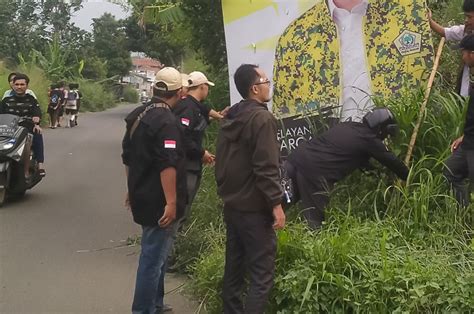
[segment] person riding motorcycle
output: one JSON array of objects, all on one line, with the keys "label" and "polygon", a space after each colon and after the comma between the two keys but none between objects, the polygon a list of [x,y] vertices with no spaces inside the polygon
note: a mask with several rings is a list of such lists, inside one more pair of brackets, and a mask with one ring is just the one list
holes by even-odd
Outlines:
[{"label": "person riding motorcycle", "polygon": [[[4,98],[0,103],[0,114],[13,114],[25,118],[29,118],[31,122],[27,120],[22,122],[22,126],[28,129],[29,132],[33,134],[33,140],[31,144],[26,147],[24,154],[24,164],[25,178],[28,180],[30,176],[29,169],[31,148],[34,152],[37,159],[43,160],[42,159],[44,155],[44,147],[41,134],[42,130],[39,125],[42,115],[41,109],[36,98],[26,92],[28,88],[29,80],[28,76],[23,74],[17,74],[13,80],[13,94]],[[42,168],[39,160],[38,161],[40,168],[40,174],[44,176],[44,170]]]}]

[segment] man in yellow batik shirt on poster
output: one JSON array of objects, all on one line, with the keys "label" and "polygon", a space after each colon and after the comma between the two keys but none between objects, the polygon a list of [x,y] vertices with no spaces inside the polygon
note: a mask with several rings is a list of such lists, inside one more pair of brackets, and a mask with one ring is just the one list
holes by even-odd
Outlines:
[{"label": "man in yellow batik shirt on poster", "polygon": [[424,86],[422,79],[426,78],[432,65],[433,50],[425,1],[417,0],[382,1],[368,0],[323,0],[307,11],[290,25],[281,36],[276,51],[276,57],[274,69],[274,88],[273,107],[276,114],[282,118],[314,115],[322,109],[329,110],[329,115],[344,121],[361,121],[363,116],[374,107],[374,97],[391,98],[405,88],[410,89],[417,89]]}]

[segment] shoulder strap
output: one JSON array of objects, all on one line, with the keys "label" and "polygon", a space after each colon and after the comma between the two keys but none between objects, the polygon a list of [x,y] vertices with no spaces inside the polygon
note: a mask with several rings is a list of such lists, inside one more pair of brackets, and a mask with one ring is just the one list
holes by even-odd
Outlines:
[{"label": "shoulder strap", "polygon": [[130,130],[130,134],[129,136],[131,140],[132,138],[132,137],[141,120],[151,109],[158,108],[165,108],[169,109],[169,107],[166,103],[162,102],[164,103],[153,103],[147,106],[143,112],[139,114],[135,121],[134,122]]}]

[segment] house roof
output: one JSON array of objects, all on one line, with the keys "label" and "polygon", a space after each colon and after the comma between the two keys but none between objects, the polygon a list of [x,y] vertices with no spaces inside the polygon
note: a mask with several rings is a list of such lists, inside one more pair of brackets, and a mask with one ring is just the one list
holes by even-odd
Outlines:
[{"label": "house roof", "polygon": [[146,58],[132,57],[132,63],[135,69],[137,70],[152,71],[156,72],[162,68],[163,66],[160,61],[150,58]]}]

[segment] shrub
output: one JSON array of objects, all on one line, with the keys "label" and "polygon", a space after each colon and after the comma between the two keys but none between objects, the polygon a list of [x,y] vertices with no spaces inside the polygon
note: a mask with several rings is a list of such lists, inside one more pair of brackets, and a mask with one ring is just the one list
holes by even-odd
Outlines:
[{"label": "shrub", "polygon": [[79,83],[80,85],[79,89],[82,93],[81,106],[81,111],[101,111],[112,107],[116,105],[116,100],[112,92],[109,91],[104,84],[101,84],[87,80],[80,80]]},{"label": "shrub", "polygon": [[137,103],[139,100],[139,95],[137,91],[133,86],[129,85],[127,85],[123,90],[123,95],[124,101],[131,103]]}]

